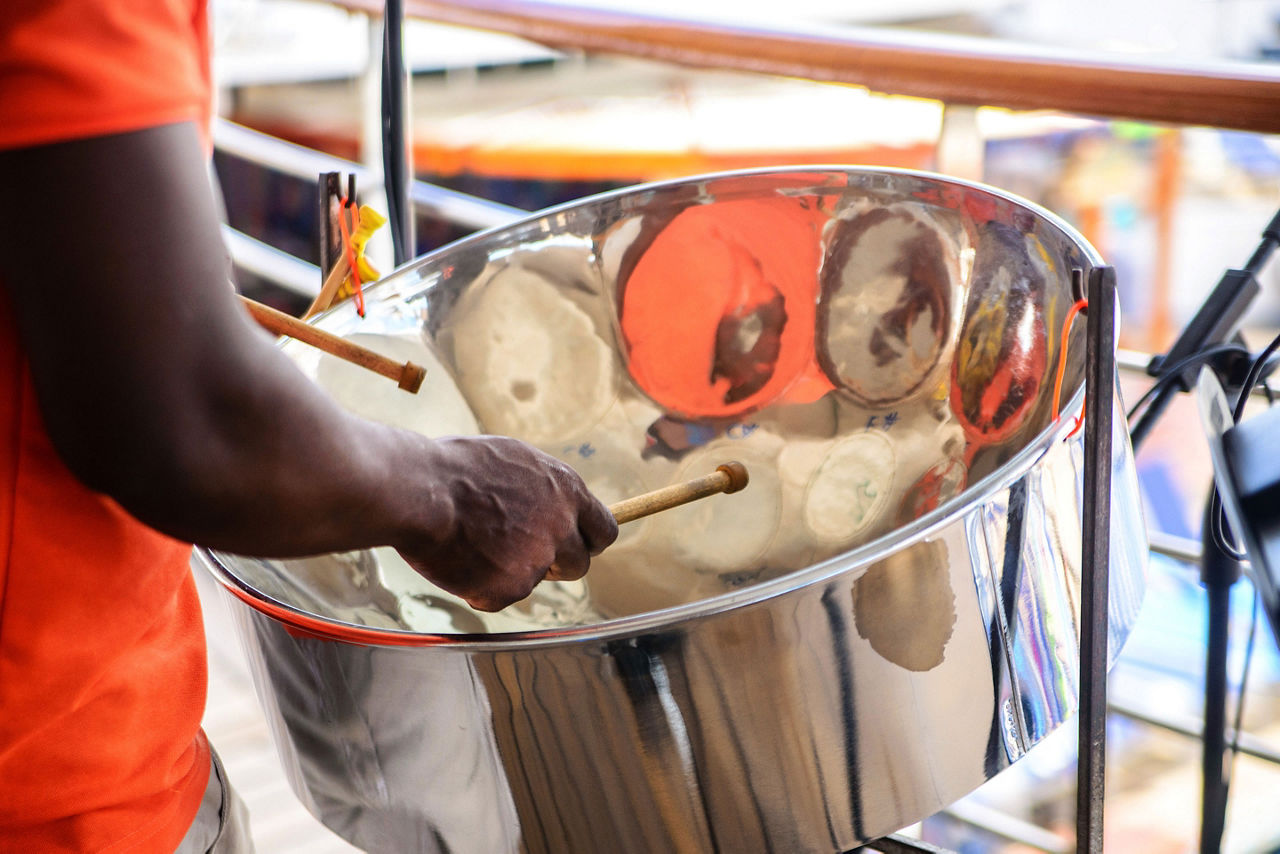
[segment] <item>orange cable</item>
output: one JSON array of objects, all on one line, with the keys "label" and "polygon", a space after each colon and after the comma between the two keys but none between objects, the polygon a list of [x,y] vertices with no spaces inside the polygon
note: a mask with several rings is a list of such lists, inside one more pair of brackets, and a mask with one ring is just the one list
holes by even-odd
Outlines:
[{"label": "orange cable", "polygon": [[[355,258],[351,258],[353,274],[352,278],[353,288],[359,315],[364,318],[365,312],[365,307],[363,295],[363,285]],[[351,226],[351,233],[355,234],[359,232],[361,218],[359,205],[355,204],[353,199],[350,210],[352,219]],[[348,242],[349,254],[355,256],[355,250]]]},{"label": "orange cable", "polygon": [[[361,317],[365,316],[363,296],[357,265],[357,261],[351,239],[353,227],[349,226],[345,213],[353,208],[353,202],[345,196],[341,201],[341,207],[338,215],[338,219],[342,240],[343,249],[347,257],[349,268],[349,276],[352,282],[353,292],[357,312]],[[353,218],[358,217],[357,213]]]},{"label": "orange cable", "polygon": [[[1087,300],[1081,299],[1075,302],[1067,314],[1062,328],[1060,352],[1055,377],[1052,400],[1052,419],[1056,422],[1060,413],[1060,397],[1067,359],[1070,328],[1076,315],[1087,308]],[[1075,427],[1067,438],[1074,436],[1079,429],[1083,421],[1083,414],[1076,421]]]}]

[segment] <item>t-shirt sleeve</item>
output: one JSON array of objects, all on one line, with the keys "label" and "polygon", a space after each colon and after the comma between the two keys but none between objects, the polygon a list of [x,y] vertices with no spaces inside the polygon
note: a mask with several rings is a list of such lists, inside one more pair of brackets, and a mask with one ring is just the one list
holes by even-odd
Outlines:
[{"label": "t-shirt sleeve", "polygon": [[118,133],[187,120],[207,122],[211,97],[205,0],[0,0],[0,149]]}]

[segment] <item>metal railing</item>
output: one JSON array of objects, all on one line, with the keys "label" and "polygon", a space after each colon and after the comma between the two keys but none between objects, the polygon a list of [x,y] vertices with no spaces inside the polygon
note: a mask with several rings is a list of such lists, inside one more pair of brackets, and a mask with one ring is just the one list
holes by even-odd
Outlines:
[{"label": "metal railing", "polygon": [[[1186,125],[1200,125],[1268,133],[1280,132],[1280,70],[1240,63],[1173,63],[1104,56],[1097,52],[1068,51],[995,40],[903,30],[827,26],[820,29],[731,26],[719,21],[651,16],[642,13],[521,0],[405,0],[408,16],[514,35],[556,49],[631,56],[692,67],[753,72],[856,85],[887,93],[934,99],[953,104],[1045,110]],[[381,14],[382,0],[335,0],[337,5],[376,16]]]},{"label": "metal railing", "polygon": [[[320,174],[334,171],[357,175],[359,185],[367,189],[383,187],[383,176],[361,164],[283,140],[223,119],[217,119],[213,129],[214,147],[218,152],[234,156],[279,173],[314,183]],[[418,214],[437,219],[465,228],[484,229],[505,224],[527,214],[524,210],[420,181],[411,184],[410,197]]]}]

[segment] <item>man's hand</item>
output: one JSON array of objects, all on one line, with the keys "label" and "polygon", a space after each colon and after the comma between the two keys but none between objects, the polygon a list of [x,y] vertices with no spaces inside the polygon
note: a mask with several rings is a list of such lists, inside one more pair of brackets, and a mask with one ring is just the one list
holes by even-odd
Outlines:
[{"label": "man's hand", "polygon": [[410,564],[425,577],[482,611],[497,611],[528,596],[540,580],[575,580],[585,575],[591,558],[617,539],[618,526],[606,507],[591,495],[578,475],[567,465],[517,440],[499,437],[451,437],[430,441],[423,450],[423,463],[436,485],[407,518],[407,535],[395,545]]}]

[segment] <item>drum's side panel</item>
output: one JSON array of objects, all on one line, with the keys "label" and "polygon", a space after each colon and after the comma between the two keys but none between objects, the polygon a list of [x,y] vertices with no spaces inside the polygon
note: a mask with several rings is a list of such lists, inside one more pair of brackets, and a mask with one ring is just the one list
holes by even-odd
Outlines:
[{"label": "drum's side panel", "polygon": [[1020,694],[1019,707],[1027,746],[1031,747],[1059,726],[1076,708],[1079,684],[1079,654],[1076,612],[1079,601],[1081,522],[1073,488],[1080,474],[1071,464],[1069,449],[1064,445],[1051,449],[1041,464],[1011,488],[1011,499],[1021,503],[1017,514],[1011,512],[1007,542],[1014,560],[1004,562],[1008,575],[1000,585],[1009,597],[1003,604],[1010,614],[1010,648]]},{"label": "drum's side panel", "polygon": [[486,697],[466,656],[441,649],[424,656],[407,649],[361,646],[300,635],[228,595],[244,640],[255,684],[290,783],[305,806],[331,830],[365,851],[393,854],[410,851],[428,854],[499,854],[518,850],[518,827],[514,806],[497,758]]},{"label": "drum's side panel", "polygon": [[935,811],[986,780],[985,755],[995,706],[990,648],[965,552],[963,529],[959,527],[831,584],[665,631],[586,647],[562,647],[475,656],[476,670],[488,691],[497,742],[521,820],[524,847],[531,852],[755,851],[828,852],[846,850]]},{"label": "drum's side panel", "polygon": [[634,661],[646,654],[628,642],[615,651],[598,644],[502,654],[478,654],[474,658],[476,672],[490,698],[495,739],[520,817],[523,849],[531,854],[570,854],[603,850],[621,852],[708,850],[708,837],[696,794],[696,780],[683,779],[680,752],[684,744],[680,732],[671,733],[664,707],[670,704],[670,689],[662,675]]},{"label": "drum's side panel", "polygon": [[854,829],[859,841],[884,835],[904,826],[903,817],[930,815],[982,783],[988,777],[987,756],[990,733],[999,726],[995,675],[1003,666],[1004,650],[992,641],[974,575],[982,570],[982,557],[970,555],[964,522],[958,518],[936,535],[874,564],[853,583],[855,643],[850,646],[856,695],[856,777],[862,814]]},{"label": "drum's side panel", "polygon": [[[1082,532],[1083,437],[1078,434],[1051,447],[1034,469],[992,500],[974,516],[991,559],[995,617],[1003,630],[1013,670],[1009,677],[1019,700],[1007,710],[1009,726],[1018,725],[1025,748],[1032,747],[1077,711],[1080,679],[1079,639]],[[1117,421],[1113,449],[1112,531],[1110,574],[1109,641],[1110,663],[1114,662],[1137,618],[1145,587],[1145,532],[1132,453],[1122,420]]]},{"label": "drum's side panel", "polygon": [[[222,595],[235,626],[246,658],[255,691],[280,762],[291,789],[309,813],[319,818],[320,812],[302,770],[303,760],[291,734],[278,696],[285,695],[284,708],[293,709],[293,704],[287,695],[314,689],[313,685],[287,681],[277,684],[274,672],[267,667],[266,658],[271,652],[263,648],[255,626],[260,623],[270,624],[272,620],[224,590]],[[196,550],[206,566],[211,565],[202,551]],[[301,721],[294,726],[304,726]]]},{"label": "drum's side panel", "polygon": [[693,754],[719,850],[759,850],[770,842],[780,850],[837,850],[858,810],[852,725],[855,718],[852,665],[848,649],[852,633],[848,584],[838,584],[791,602],[788,607],[758,608],[724,617],[690,634],[679,670],[680,699],[692,736]]},{"label": "drum's side panel", "polygon": [[[1113,409],[1111,496],[1110,545],[1111,563],[1109,581],[1108,667],[1114,665],[1137,619],[1146,591],[1146,570],[1150,552],[1136,465],[1128,431],[1127,420],[1122,401],[1117,393]],[[1083,440],[1079,451],[1083,455]]]}]

